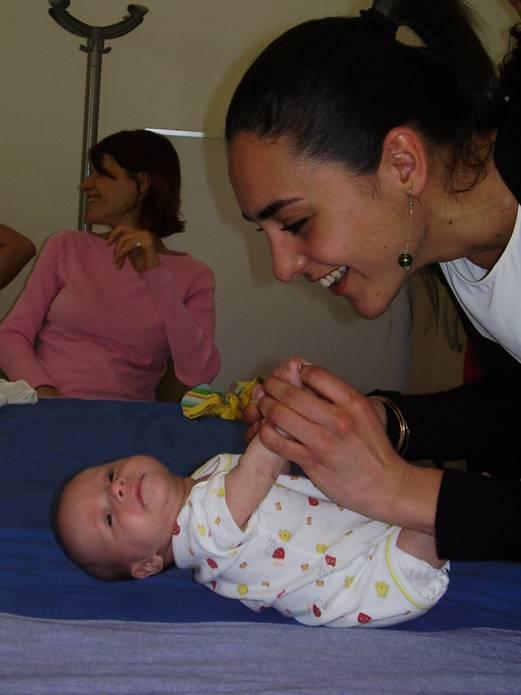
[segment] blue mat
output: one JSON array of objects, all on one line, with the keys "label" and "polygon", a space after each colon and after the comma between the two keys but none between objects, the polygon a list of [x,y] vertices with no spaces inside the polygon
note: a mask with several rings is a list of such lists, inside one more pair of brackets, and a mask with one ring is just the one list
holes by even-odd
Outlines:
[{"label": "blue mat", "polygon": [[[186,420],[176,404],[62,400],[44,400],[33,406],[8,406],[0,409],[0,448],[3,474],[0,510],[0,612],[38,618],[188,622],[210,621],[292,623],[274,611],[255,614],[238,602],[222,598],[193,582],[189,571],[173,569],[144,581],[131,581],[113,584],[99,582],[87,576],[67,559],[56,544],[50,527],[49,514],[54,493],[64,479],[84,467],[134,453],[147,453],[155,456],[176,473],[186,475],[217,452],[241,452],[244,447],[244,426],[238,422],[228,422],[215,418]],[[447,594],[433,610],[414,621],[392,628],[416,631],[436,631],[467,627],[486,627],[521,630],[521,565],[508,563],[452,563],[451,580]]]}]

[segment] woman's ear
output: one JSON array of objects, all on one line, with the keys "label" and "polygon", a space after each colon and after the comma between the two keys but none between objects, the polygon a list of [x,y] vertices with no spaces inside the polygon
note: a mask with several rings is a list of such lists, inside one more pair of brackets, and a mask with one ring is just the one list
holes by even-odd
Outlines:
[{"label": "woman's ear", "polygon": [[130,573],[133,578],[140,579],[144,579],[150,576],[152,576],[162,571],[164,566],[164,559],[159,555],[155,555],[145,560],[137,561],[133,563],[130,569]]},{"label": "woman's ear", "polygon": [[151,178],[147,173],[143,172],[139,172],[136,177],[137,182],[140,196],[147,191],[146,190],[150,187],[151,183]]},{"label": "woman's ear", "polygon": [[419,133],[409,127],[396,127],[389,131],[384,140],[382,148],[382,155],[378,173],[394,184],[398,183],[403,186],[415,196],[419,196],[426,187],[428,177],[429,163],[425,140]]}]

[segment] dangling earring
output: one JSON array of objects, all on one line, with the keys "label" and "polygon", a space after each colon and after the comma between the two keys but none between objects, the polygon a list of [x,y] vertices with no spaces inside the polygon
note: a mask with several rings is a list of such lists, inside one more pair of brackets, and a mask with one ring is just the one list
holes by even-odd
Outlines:
[{"label": "dangling earring", "polygon": [[398,258],[398,263],[403,270],[408,271],[411,267],[413,263],[413,258],[408,249],[412,227],[413,218],[413,214],[414,200],[411,187],[408,193],[409,197],[408,208],[409,217],[407,238],[406,245],[404,252],[402,252]]}]

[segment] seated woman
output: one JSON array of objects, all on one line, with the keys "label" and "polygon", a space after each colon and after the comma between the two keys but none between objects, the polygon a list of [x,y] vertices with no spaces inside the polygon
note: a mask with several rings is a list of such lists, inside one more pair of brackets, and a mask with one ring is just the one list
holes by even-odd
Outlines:
[{"label": "seated woman", "polygon": [[6,286],[20,271],[32,257],[37,253],[34,244],[28,239],[6,225],[0,224],[0,289]]},{"label": "seated woman", "polygon": [[68,230],[55,234],[45,243],[24,291],[10,313],[0,326],[0,366],[11,380],[24,379],[43,397],[137,400],[155,400],[155,389],[171,356],[178,380],[188,386],[211,382],[218,372],[220,360],[214,341],[215,318],[213,274],[209,267],[187,254],[166,249],[162,238],[183,231],[184,225],[179,216],[180,194],[180,167],[176,150],[165,137],[144,130],[118,132],[105,138],[92,148],[90,154],[93,172],[81,185],[87,196],[86,223],[109,226],[109,232],[99,234]]}]

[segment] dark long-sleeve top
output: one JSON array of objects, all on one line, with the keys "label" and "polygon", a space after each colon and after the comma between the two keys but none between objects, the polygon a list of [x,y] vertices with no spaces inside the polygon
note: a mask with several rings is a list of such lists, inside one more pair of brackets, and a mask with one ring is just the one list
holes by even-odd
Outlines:
[{"label": "dark long-sleeve top", "polygon": [[[442,558],[472,560],[521,560],[521,450],[520,433],[521,365],[503,351],[501,347],[481,337],[465,321],[465,327],[478,351],[484,373],[481,378],[448,391],[422,395],[405,395],[392,392],[385,393],[401,410],[410,428],[410,438],[406,457],[411,460],[429,458],[447,461],[461,458],[481,461],[480,470],[467,472],[451,469],[444,471],[436,509],[435,531],[438,553]],[[494,156],[496,165],[503,179],[517,199],[521,203],[521,90],[511,100],[509,109],[498,133]],[[514,302],[521,301],[521,278],[519,278],[519,297],[511,297]]]},{"label": "dark long-sleeve top", "polygon": [[[430,458],[446,461],[463,458],[485,461],[486,475],[478,471],[465,472],[449,469],[444,471],[437,506],[435,527],[438,552],[441,557],[452,559],[500,559],[521,560],[520,534],[521,530],[521,455],[519,439],[519,388],[509,388],[511,382],[495,383],[493,378],[484,377],[448,391],[423,395],[405,395],[392,392],[387,394],[400,408],[410,428],[410,437],[407,458],[411,460]],[[520,364],[517,369],[518,381],[521,370]]]}]

